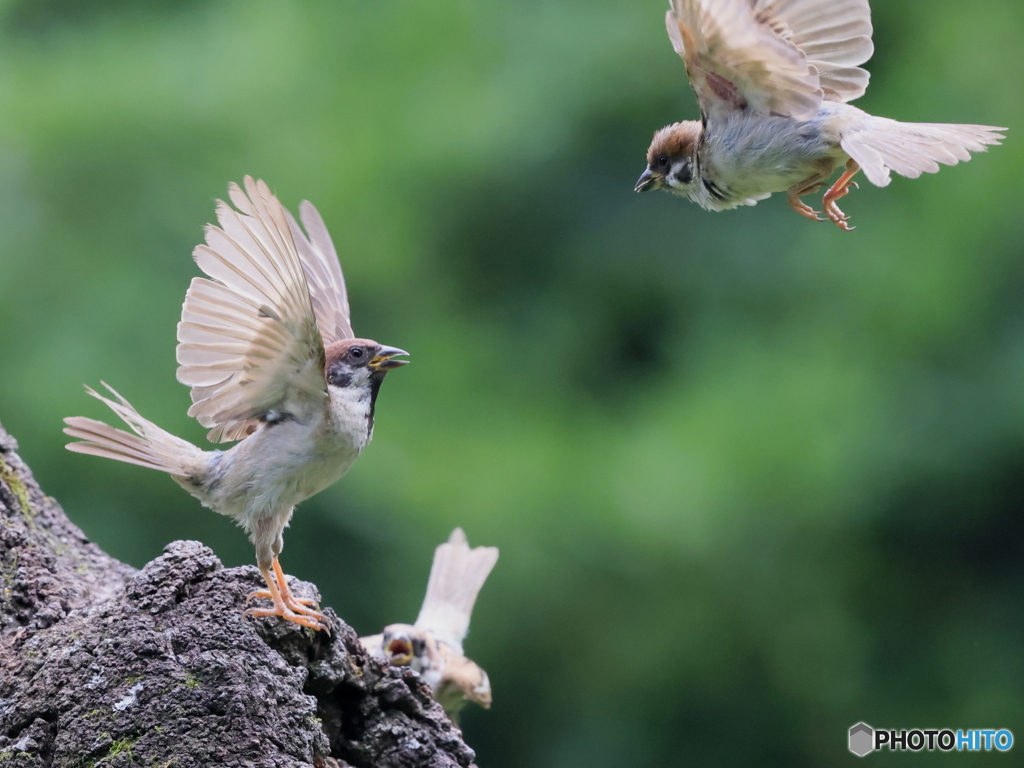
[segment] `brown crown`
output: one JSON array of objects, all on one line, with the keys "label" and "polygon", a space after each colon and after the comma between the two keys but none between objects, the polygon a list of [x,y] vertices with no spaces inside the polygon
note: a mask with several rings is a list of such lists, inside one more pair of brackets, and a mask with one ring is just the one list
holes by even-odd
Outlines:
[{"label": "brown crown", "polygon": [[693,154],[697,142],[701,134],[701,123],[697,121],[685,121],[672,124],[661,129],[655,133],[647,153],[647,161],[649,166],[653,165],[657,157],[664,154],[671,158],[683,155]]},{"label": "brown crown", "polygon": [[325,369],[329,367],[343,357],[351,347],[359,345],[366,347],[371,353],[375,350],[380,348],[380,344],[372,340],[366,339],[352,338],[335,342],[325,348],[325,356],[326,360]]}]

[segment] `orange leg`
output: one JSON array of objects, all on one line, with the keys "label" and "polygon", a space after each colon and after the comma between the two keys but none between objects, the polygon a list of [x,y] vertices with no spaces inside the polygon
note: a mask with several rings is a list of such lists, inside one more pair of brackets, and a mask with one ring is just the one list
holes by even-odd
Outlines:
[{"label": "orange leg", "polygon": [[326,616],[306,606],[317,602],[313,600],[296,598],[289,590],[285,576],[276,556],[272,564],[273,571],[260,569],[268,586],[268,590],[256,590],[247,597],[247,601],[257,598],[271,599],[275,606],[270,609],[249,608],[244,612],[246,616],[262,617],[267,616],[279,616],[289,621],[318,630],[329,631]]},{"label": "orange leg", "polygon": [[853,176],[860,170],[860,166],[851,158],[846,165],[846,169],[837,181],[825,194],[823,200],[823,210],[830,220],[841,228],[847,231],[855,229],[848,224],[848,215],[844,214],[836,204],[837,200],[848,194],[850,186],[859,187],[856,183],[852,181]]},{"label": "orange leg", "polygon": [[800,199],[804,195],[810,194],[817,191],[821,187],[822,176],[816,175],[790,188],[787,194],[787,202],[797,213],[809,219],[817,221],[826,221],[816,211]]}]

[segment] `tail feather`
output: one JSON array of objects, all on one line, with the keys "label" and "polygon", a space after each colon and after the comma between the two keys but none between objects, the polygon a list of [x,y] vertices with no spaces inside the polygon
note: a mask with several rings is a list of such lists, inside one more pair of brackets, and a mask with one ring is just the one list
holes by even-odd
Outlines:
[{"label": "tail feather", "polygon": [[477,596],[498,558],[498,549],[494,547],[477,547],[471,550],[462,528],[456,528],[447,542],[436,548],[425,598],[415,625],[418,629],[428,629],[462,654],[462,641],[468,632],[470,618]]},{"label": "tail feather", "polygon": [[975,125],[903,123],[885,118],[868,117],[860,130],[852,131],[841,140],[842,149],[860,165],[868,179],[877,186],[887,186],[891,180],[890,170],[909,178],[916,178],[923,173],[937,173],[940,164],[951,165],[970,159],[970,152],[986,151],[986,145],[998,145],[1004,137],[1001,133],[1005,128]]},{"label": "tail feather", "polygon": [[102,383],[117,399],[116,403],[86,386],[87,393],[103,402],[133,430],[134,434],[117,429],[101,421],[84,417],[69,417],[65,419],[65,433],[82,441],[67,444],[66,448],[74,452],[108,458],[149,468],[179,476],[186,476],[193,473],[202,454],[201,450],[190,443],[167,432],[144,418],[121,396],[107,384]]}]

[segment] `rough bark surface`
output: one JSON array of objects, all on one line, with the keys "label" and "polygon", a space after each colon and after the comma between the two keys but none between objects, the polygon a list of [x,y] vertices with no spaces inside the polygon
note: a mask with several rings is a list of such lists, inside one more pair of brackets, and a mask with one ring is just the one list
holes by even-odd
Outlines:
[{"label": "rough bark surface", "polygon": [[[225,569],[210,549],[198,542],[178,541],[138,572],[106,555],[69,521],[55,500],[44,495],[16,453],[16,442],[0,428],[0,768],[92,768],[139,765],[163,768],[344,766],[390,768],[471,766],[475,755],[414,672],[390,668],[365,655],[353,630],[327,609],[332,633],[315,632],[275,618],[253,620],[242,615],[246,595],[263,584],[255,566]],[[311,584],[289,581],[298,596],[319,596]]]}]

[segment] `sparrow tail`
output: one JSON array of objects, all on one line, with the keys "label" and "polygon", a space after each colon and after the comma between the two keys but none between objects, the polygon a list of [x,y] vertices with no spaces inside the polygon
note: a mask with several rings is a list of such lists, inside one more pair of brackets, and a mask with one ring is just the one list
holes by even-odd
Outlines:
[{"label": "sparrow tail", "polygon": [[201,449],[184,440],[169,433],[144,418],[121,396],[107,384],[102,383],[117,399],[116,403],[86,386],[87,393],[106,403],[132,430],[135,434],[116,429],[101,421],[83,417],[69,417],[65,419],[65,433],[83,441],[66,444],[66,448],[74,452],[108,458],[165,472],[178,476],[188,476],[193,472],[202,453]]},{"label": "sparrow tail", "polygon": [[860,165],[868,179],[877,186],[887,186],[891,180],[890,170],[909,178],[916,178],[925,172],[932,173],[939,171],[939,164],[952,165],[970,159],[970,152],[985,151],[986,145],[998,145],[1004,137],[1001,132],[1007,128],[976,125],[905,123],[885,118],[870,116],[863,122],[863,127],[844,136],[840,142],[842,149]]},{"label": "sparrow tail", "polygon": [[471,613],[479,592],[498,559],[498,549],[494,547],[478,547],[471,549],[461,528],[456,528],[446,543],[436,547],[425,598],[415,625],[430,629],[447,641],[458,643],[458,653],[462,654],[461,643],[468,631]]}]

